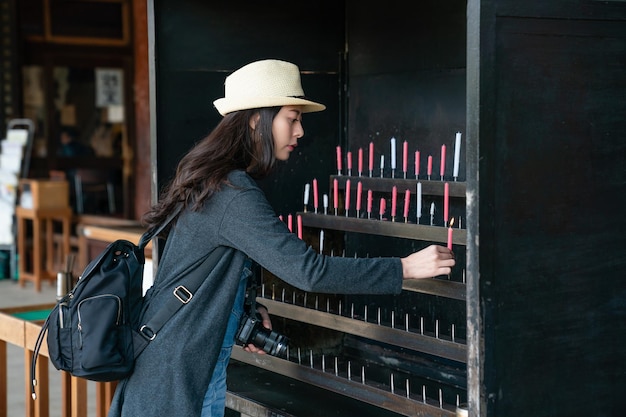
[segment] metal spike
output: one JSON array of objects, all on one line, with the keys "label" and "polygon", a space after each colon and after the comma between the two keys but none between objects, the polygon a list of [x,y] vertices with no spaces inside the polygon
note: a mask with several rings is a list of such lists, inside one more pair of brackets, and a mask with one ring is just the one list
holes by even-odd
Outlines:
[{"label": "metal spike", "polygon": [[452,342],[455,342],[455,324],[452,324],[451,327],[451,336]]},{"label": "metal spike", "polygon": [[298,347],[297,354],[298,360],[298,364],[301,365],[301,351],[300,347]]},{"label": "metal spike", "polygon": [[407,312],[405,315],[405,331],[409,332],[409,315]]},{"label": "metal spike", "polygon": [[354,319],[354,303],[352,303],[351,306],[351,318]]},{"label": "metal spike", "polygon": [[394,394],[395,392],[394,379],[394,375],[392,372],[390,378],[391,393]]},{"label": "metal spike", "polygon": [[325,356],[326,355],[322,354],[321,359],[321,364],[322,372],[325,372]]},{"label": "metal spike", "polygon": [[407,399],[411,398],[410,397],[410,385],[408,377],[405,382],[406,396]]},{"label": "metal spike", "polygon": [[262,283],[261,290],[262,298],[265,298],[265,283]]},{"label": "metal spike", "polygon": [[378,307],[377,312],[377,324],[380,325],[381,323],[381,311],[380,307]]},{"label": "metal spike", "polygon": [[272,284],[272,300],[275,300],[275,284]]},{"label": "metal spike", "polygon": [[364,308],[364,321],[367,322],[368,320],[368,305],[365,305]]},{"label": "metal spike", "polygon": [[439,336],[439,321],[437,318],[435,325],[435,336],[438,340]]},{"label": "metal spike", "polygon": [[443,407],[443,398],[442,391],[443,390],[439,389],[439,408],[442,409]]},{"label": "metal spike", "polygon": [[338,376],[338,359],[336,356],[334,359],[334,366],[335,376]]},{"label": "metal spike", "polygon": [[391,327],[392,329],[395,328],[395,310],[392,310],[391,313]]},{"label": "metal spike", "polygon": [[319,302],[318,296],[316,294],[315,301],[315,310],[318,310],[318,306]]},{"label": "metal spike", "polygon": [[285,300],[285,288],[283,288],[282,291],[282,301],[284,304]]},{"label": "metal spike", "polygon": [[348,380],[351,380],[351,363],[352,362],[348,361],[347,368],[347,372]]},{"label": "metal spike", "polygon": [[365,368],[363,365],[361,369],[361,374],[362,384],[365,384]]},{"label": "metal spike", "polygon": [[423,316],[421,317],[420,318],[420,334],[424,335],[424,320]]},{"label": "metal spike", "polygon": [[426,401],[426,389],[425,385],[422,385],[422,392],[423,402],[425,405]]},{"label": "metal spike", "polygon": [[310,349],[310,367],[313,368],[314,366],[313,356],[312,349]]}]

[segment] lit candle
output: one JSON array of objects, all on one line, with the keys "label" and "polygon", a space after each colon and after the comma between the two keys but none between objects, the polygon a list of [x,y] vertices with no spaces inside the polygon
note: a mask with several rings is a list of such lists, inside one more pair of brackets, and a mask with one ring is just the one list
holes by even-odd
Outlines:
[{"label": "lit candle", "polygon": [[373,201],[373,195],[372,190],[368,190],[367,197],[367,207],[368,219],[371,218],[372,207]]},{"label": "lit candle", "polygon": [[327,214],[329,205],[329,199],[327,194],[324,194],[323,196],[323,200],[324,214]]},{"label": "lit candle", "polygon": [[380,220],[383,220],[383,217],[385,213],[386,207],[386,201],[383,197],[382,199],[381,197],[379,205],[379,210]]},{"label": "lit candle", "polygon": [[408,142],[405,140],[403,143],[403,170],[405,180],[407,178],[408,164]]},{"label": "lit candle", "polygon": [[307,212],[307,208],[309,200],[310,188],[310,184],[308,183],[305,184],[304,195],[304,212]]},{"label": "lit candle", "polygon": [[458,132],[456,133],[455,142],[454,159],[453,172],[453,176],[455,181],[456,181],[459,174],[460,153],[461,141],[461,134],[462,133]]},{"label": "lit candle", "polygon": [[336,148],[336,155],[337,165],[338,175],[341,175],[342,167],[342,161],[341,148],[342,147],[338,146]]},{"label": "lit candle", "polygon": [[449,184],[447,181],[444,185],[444,213],[443,211],[444,226],[447,225],[448,220],[449,208]]},{"label": "lit candle", "polygon": [[433,165],[432,156],[430,155],[428,156],[427,169],[427,175],[429,180],[430,180],[432,173],[432,163]]},{"label": "lit candle", "polygon": [[446,146],[445,144],[441,146],[441,152],[440,171],[440,179],[443,180],[444,178],[445,170],[446,150]]},{"label": "lit candle", "polygon": [[351,184],[350,179],[346,180],[345,189],[345,203],[344,207],[345,211],[345,216],[347,217],[349,213],[350,202],[350,198]]},{"label": "lit candle", "polygon": [[417,224],[419,224],[419,221],[422,215],[422,183],[418,181],[417,186],[417,195],[416,199],[417,207],[416,211],[417,215]]},{"label": "lit candle", "polygon": [[318,202],[319,204],[318,197],[318,184],[317,179],[313,179],[313,186],[314,212],[317,213],[318,211]]},{"label": "lit candle", "polygon": [[394,185],[392,188],[392,198],[391,213],[392,221],[395,221],[395,218],[397,210],[397,186]]},{"label": "lit candle", "polygon": [[380,177],[383,178],[384,164],[384,159],[385,161],[384,155],[381,155],[380,164]]},{"label": "lit candle", "polygon": [[374,162],[374,143],[372,142],[370,142],[369,147],[369,175],[371,178],[373,174]]},{"label": "lit candle", "polygon": [[394,176],[394,171],[396,168],[396,141],[395,137],[392,137],[390,141],[391,147],[391,152],[390,156],[392,175],[392,179]]},{"label": "lit candle", "polygon": [[403,214],[406,224],[408,221],[409,210],[410,200],[410,190],[408,189],[405,190],[404,209]]},{"label": "lit candle", "polygon": [[362,192],[362,183],[360,180],[357,185],[357,192],[356,203],[357,219],[360,215],[361,206]]},{"label": "lit candle", "polygon": [[335,179],[333,181],[333,205],[335,213],[336,216],[338,213],[338,181],[339,180]]},{"label": "lit candle", "polygon": [[352,166],[352,153],[353,152],[349,151],[347,153],[347,164],[348,176],[351,176]]},{"label": "lit candle", "polygon": [[297,215],[297,225],[298,231],[297,229],[298,238],[302,239],[303,237],[303,228],[302,217],[301,215]]},{"label": "lit candle", "polygon": [[359,148],[358,153],[358,173],[359,177],[362,176],[363,166],[363,149],[361,148]]},{"label": "lit candle", "polygon": [[417,151],[415,153],[415,178],[417,179],[419,178],[420,164],[420,153],[421,152]]},{"label": "lit candle", "polygon": [[454,222],[454,218],[453,217],[450,221],[450,226],[448,227],[447,242],[447,248],[450,250],[452,250],[453,233],[453,229],[452,227]]},{"label": "lit candle", "polygon": [[288,228],[290,232],[293,232],[293,218],[292,214],[288,214],[287,221]]}]

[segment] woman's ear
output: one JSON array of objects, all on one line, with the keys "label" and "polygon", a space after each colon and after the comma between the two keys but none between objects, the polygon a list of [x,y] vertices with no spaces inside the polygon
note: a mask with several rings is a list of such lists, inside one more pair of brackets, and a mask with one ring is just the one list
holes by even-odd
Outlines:
[{"label": "woman's ear", "polygon": [[249,124],[252,131],[253,131],[256,129],[257,123],[258,123],[260,119],[260,115],[259,113],[255,113],[250,119]]}]

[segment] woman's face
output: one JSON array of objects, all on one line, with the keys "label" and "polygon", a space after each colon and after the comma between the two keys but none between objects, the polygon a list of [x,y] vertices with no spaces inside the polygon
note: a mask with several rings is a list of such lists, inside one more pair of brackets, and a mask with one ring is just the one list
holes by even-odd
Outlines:
[{"label": "woman's face", "polygon": [[277,160],[285,161],[289,159],[290,153],[298,146],[298,139],[304,135],[302,123],[302,106],[283,106],[273,119],[272,132],[274,143],[274,155]]}]

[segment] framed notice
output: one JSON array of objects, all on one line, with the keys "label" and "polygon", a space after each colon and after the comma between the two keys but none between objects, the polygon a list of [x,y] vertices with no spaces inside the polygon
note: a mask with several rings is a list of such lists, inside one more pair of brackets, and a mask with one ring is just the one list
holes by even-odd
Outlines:
[{"label": "framed notice", "polygon": [[95,68],[96,88],[96,107],[102,108],[103,107],[123,105],[123,69]]}]

